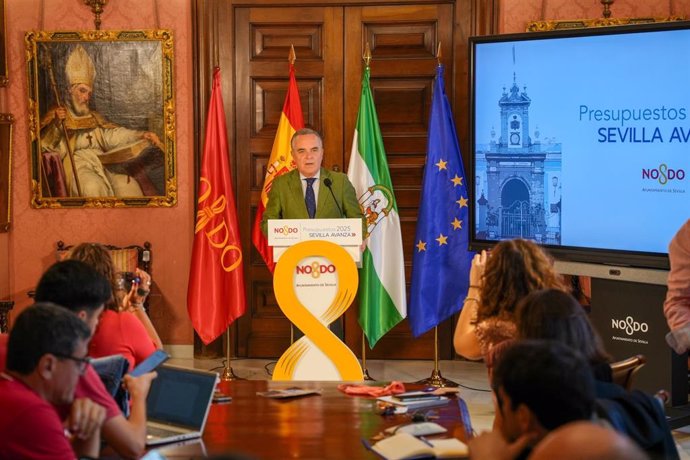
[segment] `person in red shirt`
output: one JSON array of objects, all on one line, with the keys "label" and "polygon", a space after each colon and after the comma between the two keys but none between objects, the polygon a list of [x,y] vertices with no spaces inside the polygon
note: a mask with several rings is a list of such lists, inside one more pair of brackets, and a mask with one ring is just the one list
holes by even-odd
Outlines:
[{"label": "person in red shirt", "polygon": [[124,356],[129,362],[131,370],[157,349],[162,348],[162,343],[152,323],[143,308],[143,303],[150,291],[151,278],[146,272],[137,269],[136,274],[140,281],[134,281],[129,289],[125,289],[124,279],[117,277],[109,251],[105,246],[95,243],[84,243],[75,247],[70,254],[70,259],[82,261],[90,266],[111,282],[113,293],[113,299],[107,303],[91,342],[89,350],[90,356],[97,358],[117,354]]},{"label": "person in red shirt", "polygon": [[[100,431],[105,418],[105,409],[87,398],[75,398],[75,389],[77,382],[88,366],[87,347],[91,332],[87,325],[66,309],[52,304],[37,304],[23,311],[16,320],[8,344],[6,370],[0,376],[0,459],[73,459],[77,457],[98,457],[100,449]],[[71,409],[64,425],[54,405],[66,405]]]},{"label": "person in red shirt", "polygon": [[[43,274],[36,288],[35,300],[39,302],[50,302],[63,306],[74,313],[86,323],[92,333],[96,328],[105,304],[112,298],[110,282],[85,263],[74,260],[66,260],[53,265]],[[102,429],[102,437],[119,455],[128,458],[137,458],[144,453],[146,446],[146,400],[152,380],[158,375],[154,372],[137,377],[125,375],[123,382],[130,395],[130,415],[128,419],[117,409],[115,414],[110,404],[117,408],[114,401],[90,365],[84,377],[80,381],[77,387],[77,393],[83,392],[96,402],[107,401],[110,408]]]}]

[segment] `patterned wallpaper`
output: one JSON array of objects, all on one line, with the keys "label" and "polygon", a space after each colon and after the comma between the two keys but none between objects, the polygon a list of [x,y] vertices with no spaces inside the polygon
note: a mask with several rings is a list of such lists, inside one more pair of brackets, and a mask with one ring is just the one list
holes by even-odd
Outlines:
[{"label": "patterned wallpaper", "polygon": [[191,3],[187,0],[121,0],[108,2],[102,17],[102,29],[122,30],[157,27],[156,14],[161,28],[172,29],[174,34],[178,186],[178,206],[168,209],[98,209],[36,210],[30,208],[30,169],[28,143],[26,70],[23,41],[25,32],[32,29],[53,30],[93,30],[93,15],[82,0],[7,0],[7,44],[10,85],[0,92],[0,107],[12,113],[16,119],[14,136],[12,178],[12,227],[10,233],[0,237],[0,257],[6,258],[7,274],[0,270],[0,278],[7,277],[5,282],[0,281],[0,297],[9,297],[16,302],[15,314],[30,303],[26,293],[33,288],[42,271],[55,260],[55,244],[59,239],[71,244],[87,241],[94,241],[118,245],[141,244],[147,240],[152,243],[154,288],[151,300],[152,318],[165,344],[192,344],[193,336],[186,310],[186,290],[193,232],[193,163],[192,46]]},{"label": "patterned wallpaper", "polygon": [[[603,7],[599,0],[502,0],[500,4],[499,33],[507,33],[524,32],[528,22],[532,21],[550,19],[585,19],[602,17]],[[612,18],[635,17],[663,17],[673,15],[678,15],[690,18],[690,0],[664,0],[660,1],[640,0],[616,0],[611,7]]]}]

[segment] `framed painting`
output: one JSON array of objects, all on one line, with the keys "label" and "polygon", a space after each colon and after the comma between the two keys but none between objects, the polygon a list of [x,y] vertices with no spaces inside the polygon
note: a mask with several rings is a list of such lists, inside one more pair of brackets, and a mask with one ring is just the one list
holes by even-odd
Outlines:
[{"label": "framed painting", "polygon": [[25,35],[28,79],[31,157],[31,205],[35,208],[100,207],[170,207],[177,203],[174,84],[173,79],[173,38],[170,30],[137,30],[139,31],[29,32]]},{"label": "framed painting", "polygon": [[675,21],[680,21],[685,19],[680,16],[671,16],[663,18],[646,17],[634,18],[607,18],[607,17],[591,19],[561,20],[555,20],[533,21],[528,23],[526,32],[539,32],[557,30],[586,28],[628,25]]},{"label": "framed painting", "polygon": [[0,232],[8,232],[11,215],[11,169],[12,147],[12,127],[14,120],[12,115],[8,113],[0,113]]}]

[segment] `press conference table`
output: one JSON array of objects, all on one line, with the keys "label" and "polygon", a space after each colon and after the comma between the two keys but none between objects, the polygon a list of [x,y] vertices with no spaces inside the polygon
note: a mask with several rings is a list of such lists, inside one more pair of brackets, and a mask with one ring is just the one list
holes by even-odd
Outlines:
[{"label": "press conference table", "polygon": [[[239,380],[221,383],[221,390],[233,397],[232,402],[212,405],[202,441],[185,445],[168,446],[159,451],[167,458],[195,458],[204,456],[204,452],[210,456],[225,453],[241,453],[255,459],[373,459],[378,457],[362,446],[361,438],[369,439],[388,427],[409,422],[411,417],[404,415],[382,416],[374,412],[375,399],[371,398],[346,395],[337,389],[338,382],[277,382],[258,380]],[[449,430],[443,437],[452,436],[464,441],[468,438],[457,399],[453,398],[447,405],[432,409],[439,418],[432,420]],[[322,394],[284,400],[279,400],[256,396],[257,392],[290,387],[322,389]],[[419,389],[419,385],[406,385],[407,389]]]}]

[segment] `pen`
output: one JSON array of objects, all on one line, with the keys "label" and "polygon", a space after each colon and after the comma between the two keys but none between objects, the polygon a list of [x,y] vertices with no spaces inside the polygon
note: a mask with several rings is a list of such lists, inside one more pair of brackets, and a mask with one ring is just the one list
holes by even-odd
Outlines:
[{"label": "pen", "polygon": [[432,443],[426,438],[423,436],[419,436],[418,439],[425,443],[427,445],[431,447],[434,447]]}]

